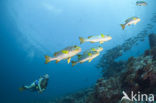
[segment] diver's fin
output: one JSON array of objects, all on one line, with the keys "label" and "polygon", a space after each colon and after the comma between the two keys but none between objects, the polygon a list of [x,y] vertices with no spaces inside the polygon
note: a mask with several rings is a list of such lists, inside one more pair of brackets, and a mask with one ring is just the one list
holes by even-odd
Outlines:
[{"label": "diver's fin", "polygon": [[68,65],[70,63],[71,57],[67,59]]},{"label": "diver's fin", "polygon": [[120,24],[123,30],[125,29],[125,25],[124,24]]},{"label": "diver's fin", "polygon": [[72,61],[72,66],[75,66],[77,63],[78,62]]},{"label": "diver's fin", "polygon": [[45,64],[48,64],[51,60],[50,61],[50,56],[47,56],[46,54],[45,59]]},{"label": "diver's fin", "polygon": [[104,42],[105,41],[100,41],[100,44],[103,44]]},{"label": "diver's fin", "polygon": [[56,60],[56,63],[60,62],[60,60]]},{"label": "diver's fin", "polygon": [[25,90],[26,89],[23,85],[23,87],[20,87],[19,90],[21,92]]},{"label": "diver's fin", "polygon": [[79,37],[80,43],[81,44],[83,44],[85,41],[85,39],[81,37]]},{"label": "diver's fin", "polygon": [[62,50],[62,53],[67,54],[70,52],[67,50]]},{"label": "diver's fin", "polygon": [[88,62],[91,62],[93,60],[91,59],[90,58]]}]

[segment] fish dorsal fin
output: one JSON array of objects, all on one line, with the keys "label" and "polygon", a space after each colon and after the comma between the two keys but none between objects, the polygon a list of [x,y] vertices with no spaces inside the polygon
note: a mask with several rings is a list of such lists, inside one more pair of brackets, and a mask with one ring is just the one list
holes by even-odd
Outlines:
[{"label": "fish dorsal fin", "polygon": [[57,52],[55,52],[54,55],[55,56],[59,53]]},{"label": "fish dorsal fin", "polygon": [[88,53],[88,56],[92,56],[92,53]]},{"label": "fish dorsal fin", "polygon": [[77,55],[78,57],[78,59],[80,59],[82,55]]},{"label": "fish dorsal fin", "polygon": [[138,18],[134,17],[133,20],[136,20]]},{"label": "fish dorsal fin", "polygon": [[93,60],[91,59],[90,58],[88,62],[91,62]]},{"label": "fish dorsal fin", "polygon": [[130,21],[131,19],[132,21],[132,17],[130,17],[126,20],[125,21],[126,23]]},{"label": "fish dorsal fin", "polygon": [[71,57],[67,59],[68,65],[70,63],[71,59]]},{"label": "fish dorsal fin", "polygon": [[91,51],[96,51],[96,49],[95,48],[91,48]]},{"label": "fish dorsal fin", "polygon": [[96,43],[94,41],[90,41],[90,43]]},{"label": "fish dorsal fin", "polygon": [[126,22],[126,23],[130,20],[128,19],[124,21]]},{"label": "fish dorsal fin", "polygon": [[104,38],[106,36],[103,34],[101,34],[101,37]]},{"label": "fish dorsal fin", "polygon": [[62,53],[67,54],[70,52],[67,50],[62,50]]},{"label": "fish dorsal fin", "polygon": [[92,38],[94,36],[88,36],[88,39]]}]

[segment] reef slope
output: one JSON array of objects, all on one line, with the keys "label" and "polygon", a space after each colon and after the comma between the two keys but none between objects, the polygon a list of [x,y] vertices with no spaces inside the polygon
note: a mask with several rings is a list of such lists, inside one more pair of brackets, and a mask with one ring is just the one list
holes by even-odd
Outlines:
[{"label": "reef slope", "polygon": [[[151,34],[150,36],[149,34],[149,43],[151,48],[150,49],[145,51],[144,54],[138,57],[130,57],[127,61],[121,62],[122,61],[117,62],[113,62],[113,65],[108,66],[107,69],[108,71],[103,74],[105,74],[111,72],[113,67],[118,72],[114,73],[115,72],[109,73],[107,78],[104,75],[102,78],[98,79],[94,87],[89,89],[83,90],[74,94],[70,95],[57,99],[53,101],[49,101],[46,103],[118,103],[122,102],[120,101],[122,97],[123,96],[122,91],[125,91],[129,96],[132,90],[134,93],[138,93],[139,92],[145,94],[156,94],[156,47],[156,36],[155,34]],[[131,103],[131,101],[123,101],[123,103]]]}]

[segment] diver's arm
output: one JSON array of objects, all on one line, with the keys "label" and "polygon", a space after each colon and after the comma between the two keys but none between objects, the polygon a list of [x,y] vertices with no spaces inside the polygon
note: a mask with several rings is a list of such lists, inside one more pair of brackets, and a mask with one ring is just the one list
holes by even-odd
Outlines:
[{"label": "diver's arm", "polygon": [[43,79],[42,77],[40,80],[39,78],[38,89],[39,87],[39,92],[42,92],[43,91],[41,87],[41,82]]},{"label": "diver's arm", "polygon": [[42,90],[40,84],[38,84],[39,90],[40,93]]}]

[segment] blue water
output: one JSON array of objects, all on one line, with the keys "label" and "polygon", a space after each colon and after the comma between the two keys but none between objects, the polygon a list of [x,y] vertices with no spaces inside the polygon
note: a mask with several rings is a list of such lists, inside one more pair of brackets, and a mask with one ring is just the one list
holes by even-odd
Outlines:
[{"label": "blue water", "polygon": [[[93,86],[98,78],[101,77],[101,70],[96,68],[96,65],[105,51],[122,43],[127,39],[131,37],[136,36],[142,29],[146,27],[146,24],[151,23],[150,18],[152,17],[152,13],[156,12],[154,8],[156,4],[155,0],[148,1],[148,6],[144,7],[137,7],[135,4],[136,0],[0,0],[0,68],[0,103],[30,103],[33,101],[47,100],[64,95],[75,92],[84,88]],[[44,64],[44,55],[51,55],[55,52],[60,50],[68,46],[75,45],[79,45],[82,47],[83,51],[95,46],[99,46],[99,43],[92,44],[88,43],[81,45],[79,43],[78,36],[87,37],[91,35],[100,34],[103,33],[112,36],[112,40],[101,45],[104,49],[100,56],[89,63],[80,64],[73,67],[67,64],[67,61],[62,61],[57,64],[54,61],[48,64]],[[18,88],[24,84],[30,83],[41,76],[46,73],[50,74],[50,78],[47,90],[42,94],[27,92],[19,92]],[[126,19],[133,16],[137,16],[141,18],[141,22],[139,22],[136,26],[132,26],[128,27],[123,31],[120,26]],[[146,41],[145,41],[140,49],[149,48]],[[71,59],[77,59],[75,57]],[[130,55],[131,53],[127,54]]]}]

